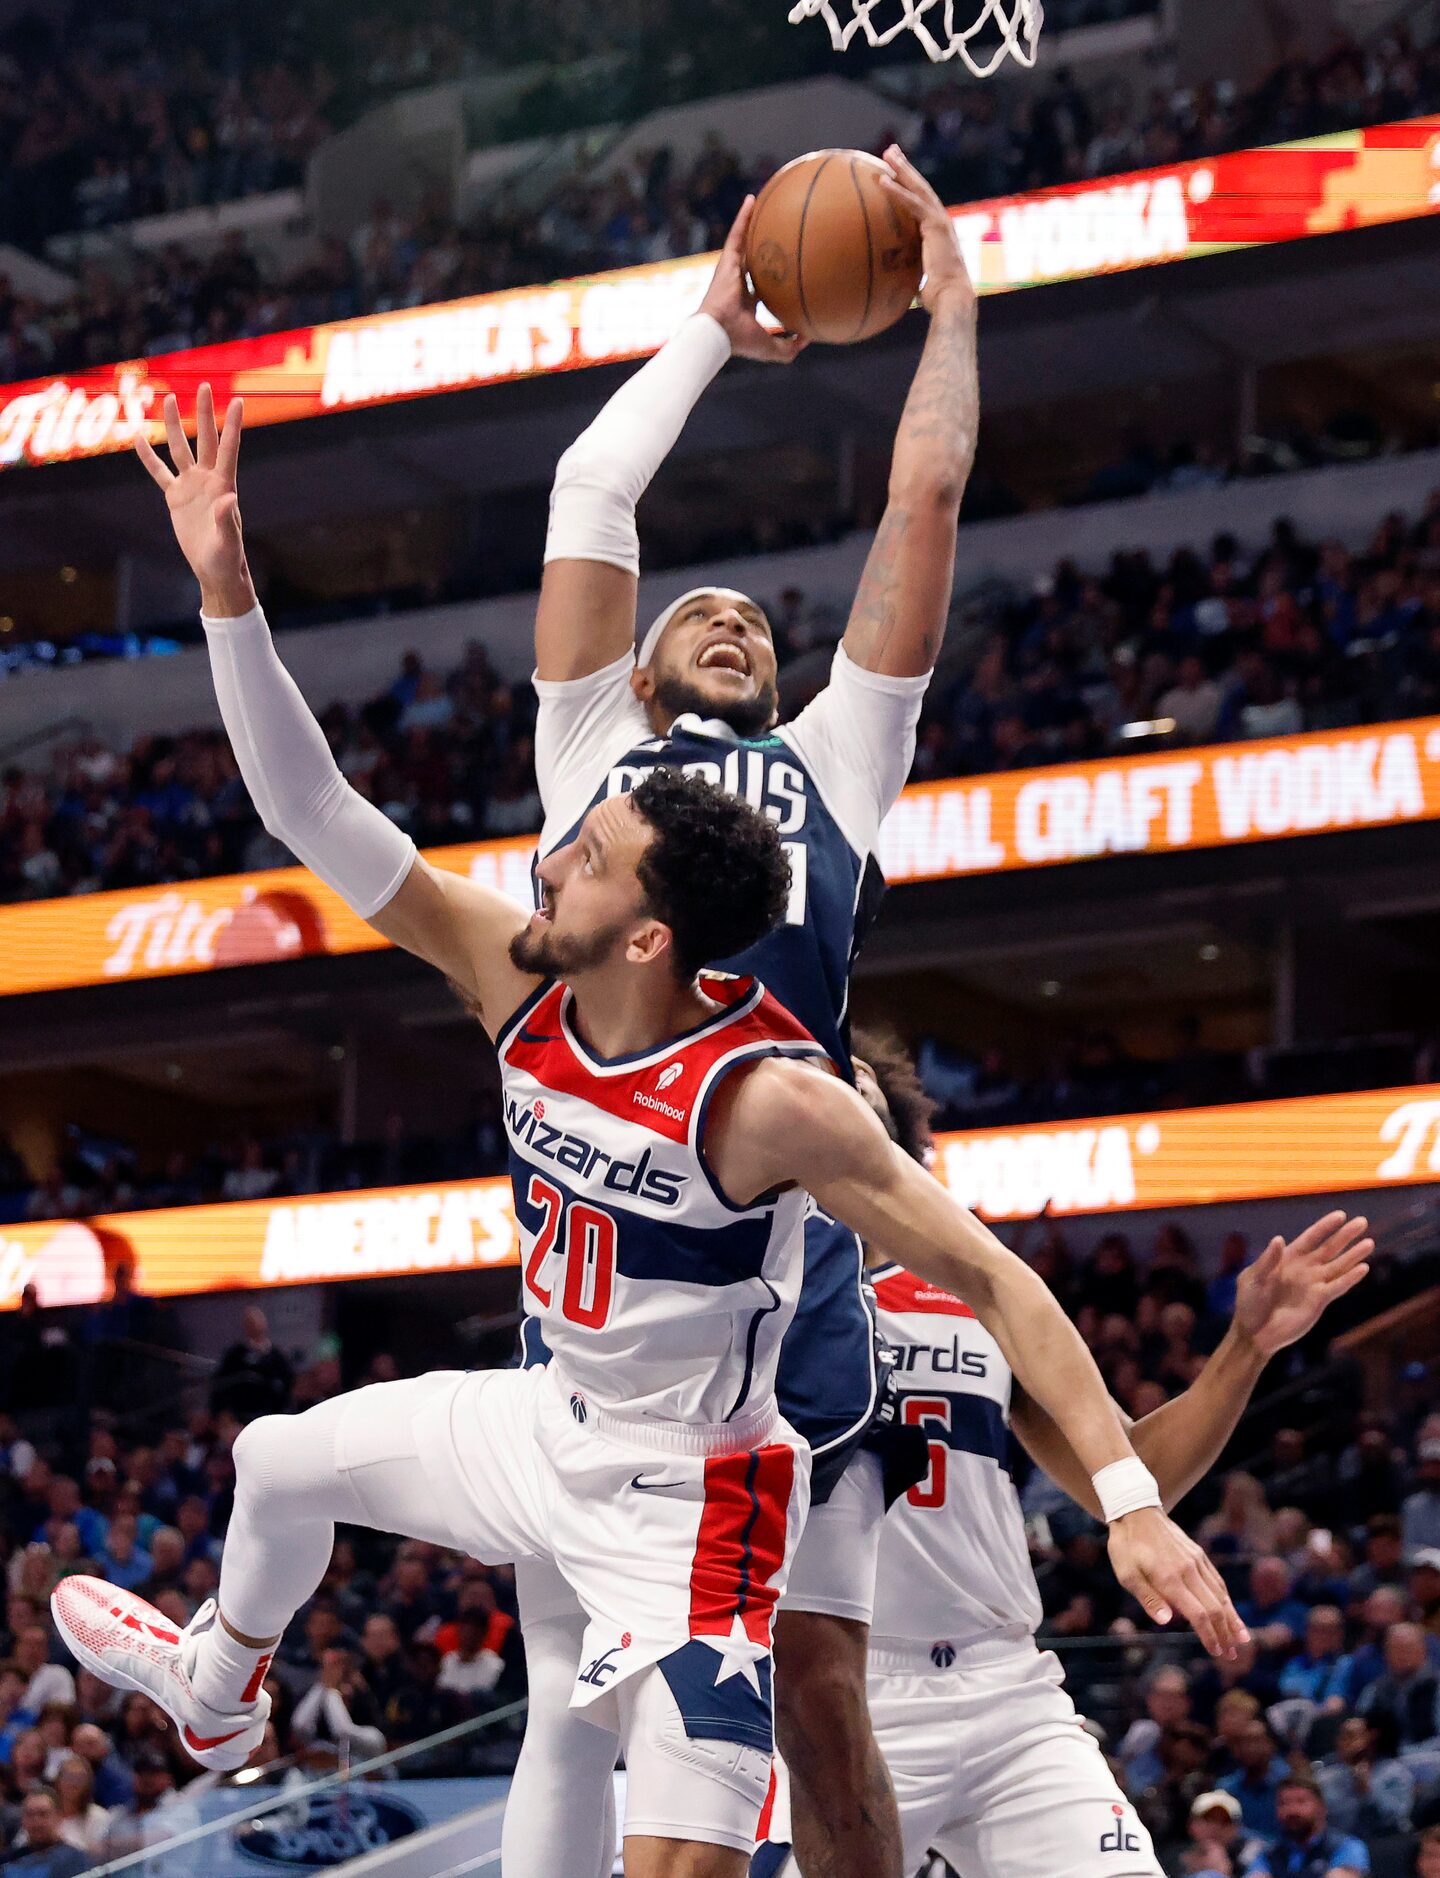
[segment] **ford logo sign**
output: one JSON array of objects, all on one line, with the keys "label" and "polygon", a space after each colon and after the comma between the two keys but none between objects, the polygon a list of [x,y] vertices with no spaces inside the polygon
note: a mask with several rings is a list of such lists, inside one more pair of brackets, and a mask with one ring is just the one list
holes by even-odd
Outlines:
[{"label": "ford logo sign", "polygon": [[332,1868],[379,1850],[418,1831],[420,1817],[407,1803],[369,1786],[332,1793],[279,1810],[236,1832],[235,1845],[244,1855],[273,1870]]}]

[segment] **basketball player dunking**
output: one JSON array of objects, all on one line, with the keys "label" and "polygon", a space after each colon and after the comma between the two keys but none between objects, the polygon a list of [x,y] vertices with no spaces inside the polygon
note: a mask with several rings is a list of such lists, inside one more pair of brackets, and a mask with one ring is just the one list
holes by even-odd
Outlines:
[{"label": "basketball player dunking", "polygon": [[269,1709],[263,1677],[286,1625],[323,1578],[339,1520],[412,1535],[495,1562],[537,1555],[556,1564],[588,1618],[571,1701],[619,1730],[630,1774],[625,1843],[627,1878],[743,1878],[770,1774],[770,1621],[808,1505],[809,1449],[780,1417],[773,1388],[779,1345],[801,1287],[805,1195],[981,1312],[1026,1388],[1061,1427],[1106,1509],[1116,1575],[1162,1618],[1178,1609],[1217,1652],[1245,1635],[1213,1567],[1160,1510],[1154,1479],[1134,1454],[1086,1349],[1040,1280],[904,1155],[798,1022],[754,980],[702,973],[711,954],[747,951],[786,916],[793,872],[774,821],[736,795],[665,766],[587,811],[573,839],[541,860],[542,908],[529,916],[501,894],[427,864],[404,833],[344,781],[319,725],[278,659],[246,568],[235,487],[240,406],[217,437],[209,387],[201,388],[197,461],[167,400],[173,474],[140,442],[200,587],[216,692],[240,771],[267,828],[385,938],[443,970],[496,1039],[526,1284],[554,1360],[525,1370],[441,1374],[363,1389],[294,1417],[261,1418],[236,1441],[236,1497],[218,1593],[181,1633],[134,1595],[90,1577],[67,1578],[51,1600],[58,1626],[79,1659],[106,1680],[153,1695],[203,1765],[237,1767],[261,1741]]},{"label": "basketball player dunking", "polygon": [[[919,712],[943,636],[952,588],[959,506],[975,450],[978,415],[975,298],[944,205],[897,149],[891,149],[889,185],[921,219],[928,335],[895,442],[888,501],[826,690],[791,724],[777,733],[776,655],[764,611],[743,593],[693,591],[666,609],[636,644],[639,555],[635,506],[705,389],[731,356],[786,363],[799,343],[764,331],[741,267],[752,203],[742,209],[701,310],[609,403],[558,465],[536,631],[537,769],[545,816],[541,853],[563,843],[590,805],[630,786],[659,763],[693,769],[763,805],[790,846],[795,882],[788,921],[734,968],[755,971],[850,1075],[845,1035],[850,969],[883,887],[873,855],[881,823],[909,777]],[[818,1216],[808,1226],[806,1284],[780,1363],[781,1407],[815,1452],[814,1507],[777,1622],[777,1733],[795,1782],[796,1837],[807,1878],[899,1878],[899,1827],[888,1779],[869,1726],[865,1690],[866,1640],[885,1491],[878,1456],[858,1445],[875,1416],[879,1366],[855,1237]],[[523,1564],[517,1576],[530,1680],[530,1710],[504,1852],[504,1878],[606,1878],[613,1865],[613,1822],[604,1834],[615,1749],[568,1709],[584,1617],[554,1571]]]},{"label": "basketball player dunking", "polygon": [[[930,1467],[889,1513],[882,1532],[870,1664],[870,1713],[897,1792],[907,1878],[933,1849],[958,1872],[994,1878],[1161,1878],[1151,1841],[1063,1688],[1058,1659],[1038,1649],[1033,1635],[1042,1613],[1008,1455],[1011,1431],[1048,1475],[1092,1513],[1099,1509],[1062,1435],[1014,1380],[1002,1349],[961,1300],[870,1253],[882,1329],[896,1351],[903,1424],[923,1431]],[[1277,1239],[1240,1278],[1234,1320],[1193,1386],[1129,1429],[1136,1451],[1153,1469],[1167,1506],[1179,1501],[1217,1462],[1270,1358],[1307,1334],[1328,1306],[1363,1280],[1372,1248],[1364,1221],[1337,1212],[1317,1221],[1288,1246]],[[855,1033],[859,1088],[904,1151],[923,1164],[930,1151],[929,1104],[904,1053],[885,1039]],[[783,1778],[751,1878],[793,1878]]]}]

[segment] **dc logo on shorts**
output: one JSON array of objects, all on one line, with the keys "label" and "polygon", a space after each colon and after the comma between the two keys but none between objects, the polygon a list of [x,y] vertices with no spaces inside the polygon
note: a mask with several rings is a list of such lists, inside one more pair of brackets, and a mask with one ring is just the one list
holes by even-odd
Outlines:
[{"label": "dc logo on shorts", "polygon": [[684,1064],[680,1060],[668,1066],[661,1074],[656,1083],[657,1092],[662,1092],[678,1080],[684,1071]]},{"label": "dc logo on shorts", "polygon": [[584,1426],[588,1420],[588,1407],[583,1397],[577,1392],[570,1395],[570,1410],[573,1418],[579,1425]]},{"label": "dc logo on shorts", "polygon": [[1099,1847],[1101,1852],[1131,1853],[1141,1851],[1140,1841],[1136,1834],[1128,1830],[1124,1822],[1127,1808],[1118,1803],[1112,1803],[1111,1810],[1115,1817],[1114,1828],[1102,1834]]},{"label": "dc logo on shorts", "polygon": [[948,1642],[940,1642],[933,1645],[930,1653],[932,1662],[938,1669],[947,1669],[953,1666],[956,1659],[957,1653],[955,1646]]}]

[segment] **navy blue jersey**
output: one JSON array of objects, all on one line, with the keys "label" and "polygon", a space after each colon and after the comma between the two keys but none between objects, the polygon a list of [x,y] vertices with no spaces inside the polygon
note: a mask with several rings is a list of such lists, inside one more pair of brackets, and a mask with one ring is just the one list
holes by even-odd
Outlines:
[{"label": "navy blue jersey", "polygon": [[[838,652],[830,686],[791,724],[764,738],[742,740],[724,723],[684,716],[663,736],[653,734],[628,684],[634,661],[623,660],[587,678],[561,683],[538,681],[537,768],[546,814],[540,852],[549,853],[572,838],[592,805],[635,787],[656,765],[679,766],[743,797],[774,819],[792,863],[792,897],[786,923],[724,968],[759,978],[828,1052],[849,1080],[848,1000],[851,969],[884,887],[874,852],[880,824],[908,776],[924,680],[878,678]],[[805,1277],[798,1309],[782,1346],[777,1391],[783,1413],[821,1456],[851,1442],[873,1416],[876,1390],[875,1334],[862,1281],[863,1260],[854,1233],[813,1212],[806,1225]]]},{"label": "navy blue jersey", "polygon": [[791,899],[786,921],[743,954],[714,964],[737,975],[758,978],[827,1050],[846,1079],[852,1080],[848,1039],[848,991],[854,961],[883,893],[884,883],[873,854],[858,852],[845,835],[806,765],[782,733],[757,740],[740,740],[683,718],[669,736],[645,739],[613,765],[570,825],[552,836],[548,819],[543,853],[573,840],[586,812],[602,799],[634,789],[655,766],[675,767],[702,777],[764,809],[777,824],[792,868]]}]

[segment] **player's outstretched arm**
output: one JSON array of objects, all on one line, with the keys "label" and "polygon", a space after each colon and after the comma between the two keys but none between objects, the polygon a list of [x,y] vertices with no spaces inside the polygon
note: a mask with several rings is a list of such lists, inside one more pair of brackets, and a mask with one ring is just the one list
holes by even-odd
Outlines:
[{"label": "player's outstretched arm", "polygon": [[165,422],[173,470],[141,435],[136,450],[165,497],[176,538],[200,585],[204,625],[218,701],[243,779],[265,827],[377,931],[444,970],[495,1023],[504,1020],[536,982],[515,970],[508,957],[509,940],[526,923],[526,913],[502,895],[429,867],[407,835],[353,789],[339,771],[322,730],[278,657],[249,573],[236,487],[244,407],[234,400],[218,430],[211,389],[204,384],[198,393],[196,446],[187,440],[174,397],[166,399]]},{"label": "player's outstretched arm", "polygon": [[979,416],[976,296],[956,240],[954,226],[933,188],[894,145],[884,154],[891,173],[884,186],[921,219],[925,276],[920,299],[930,315],[930,330],[901,419],[893,453],[887,506],[865,567],[843,643],[848,656],[859,666],[888,676],[916,677],[932,670],[941,647],[952,594],[959,511],[975,456]]},{"label": "player's outstretched arm", "polygon": [[[777,1186],[800,1185],[869,1244],[968,1302],[1000,1344],[1017,1377],[1059,1424],[1110,1508],[1110,1554],[1117,1577],[1157,1622],[1165,1623],[1178,1611],[1214,1655],[1231,1651],[1245,1635],[1218,1574],[1198,1546],[1168,1520],[1085,1345],[1044,1283],[935,1180],[891,1142],[875,1116],[853,1089],[793,1062],[767,1061],[723,1086],[706,1135],[706,1155],[723,1189],[740,1205]],[[1135,1483],[1135,1494],[1116,1497],[1122,1480]]]},{"label": "player's outstretched arm", "polygon": [[743,269],[744,240],[755,198],[747,197],[731,230],[701,308],[648,363],[628,379],[560,460],[554,481],[536,630],[537,673],[544,681],[567,681],[589,676],[623,657],[634,646],[640,558],[635,513],[639,500],[677,440],[699,398],[731,355],[788,364],[804,346],[802,339],[769,333],[756,319],[754,297]]},{"label": "player's outstretched arm", "polygon": [[[1236,1310],[1226,1334],[1191,1388],[1129,1427],[1132,1446],[1156,1477],[1167,1510],[1174,1506],[1214,1467],[1244,1413],[1263,1370],[1274,1355],[1307,1335],[1328,1307],[1364,1280],[1374,1246],[1365,1221],[1333,1210],[1288,1243],[1276,1236],[1260,1259],[1239,1276]],[[1048,1413],[1023,1391],[1016,1391],[1012,1425],[1027,1450],[1048,1475],[1087,1510],[1098,1514],[1099,1504],[1084,1467]]]}]

